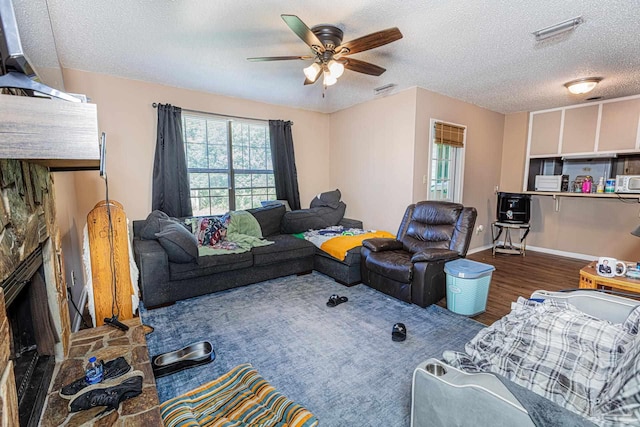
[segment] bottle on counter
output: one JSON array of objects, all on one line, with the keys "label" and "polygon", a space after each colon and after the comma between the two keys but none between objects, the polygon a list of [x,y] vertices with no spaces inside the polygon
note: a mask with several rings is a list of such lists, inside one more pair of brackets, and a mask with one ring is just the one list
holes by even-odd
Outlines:
[{"label": "bottle on counter", "polygon": [[96,357],[91,357],[88,362],[86,366],[85,375],[85,379],[88,384],[95,384],[101,382],[103,378],[104,367],[101,361],[96,360]]},{"label": "bottle on counter", "polygon": [[600,177],[597,185],[596,192],[599,193],[604,193],[605,191],[605,184],[604,177]]},{"label": "bottle on counter", "polygon": [[588,177],[583,181],[582,186],[582,193],[591,193],[592,183],[591,179],[592,178]]}]

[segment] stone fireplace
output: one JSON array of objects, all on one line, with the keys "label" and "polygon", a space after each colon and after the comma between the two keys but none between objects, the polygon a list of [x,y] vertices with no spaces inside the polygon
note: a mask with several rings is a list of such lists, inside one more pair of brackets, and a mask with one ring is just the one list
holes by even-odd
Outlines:
[{"label": "stone fireplace", "polygon": [[[68,353],[71,330],[60,237],[55,220],[55,206],[53,182],[47,167],[25,161],[0,159],[0,283],[4,292],[0,292],[0,425],[37,425],[40,413],[23,416],[24,408],[37,406],[36,402],[29,402],[37,392],[28,393],[34,386],[28,382],[32,372],[43,382],[45,396],[48,389],[54,362],[63,360]],[[42,323],[47,323],[51,326],[45,329]],[[49,336],[42,341],[42,334]]]}]

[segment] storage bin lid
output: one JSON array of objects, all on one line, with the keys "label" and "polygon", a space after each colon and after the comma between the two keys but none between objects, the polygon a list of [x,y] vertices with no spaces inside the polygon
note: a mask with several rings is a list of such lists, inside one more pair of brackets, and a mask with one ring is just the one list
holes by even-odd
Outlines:
[{"label": "storage bin lid", "polygon": [[459,259],[447,262],[445,262],[444,273],[461,278],[467,278],[471,279],[481,277],[491,273],[495,268],[494,266],[466,259]]}]

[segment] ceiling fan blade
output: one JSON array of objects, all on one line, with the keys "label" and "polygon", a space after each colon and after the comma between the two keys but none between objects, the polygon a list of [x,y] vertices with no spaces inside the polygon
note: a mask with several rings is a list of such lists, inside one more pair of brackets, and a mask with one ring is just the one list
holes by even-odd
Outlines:
[{"label": "ceiling fan blade", "polygon": [[309,46],[315,51],[322,53],[325,49],[323,44],[304,22],[299,18],[295,15],[282,14],[281,17],[293,32]]},{"label": "ceiling fan blade", "polygon": [[335,49],[336,54],[335,57],[349,55],[379,47],[398,40],[404,36],[396,26],[388,29],[369,34],[365,36],[343,43]]},{"label": "ceiling fan blade", "polygon": [[386,69],[371,63],[348,57],[344,66],[345,68],[353,71],[366,74],[375,76],[379,76],[384,73]]},{"label": "ceiling fan blade", "polygon": [[288,56],[266,57],[255,57],[247,58],[248,61],[255,62],[271,61],[292,60],[308,60],[315,59],[315,56],[309,55],[305,55],[307,56]]}]

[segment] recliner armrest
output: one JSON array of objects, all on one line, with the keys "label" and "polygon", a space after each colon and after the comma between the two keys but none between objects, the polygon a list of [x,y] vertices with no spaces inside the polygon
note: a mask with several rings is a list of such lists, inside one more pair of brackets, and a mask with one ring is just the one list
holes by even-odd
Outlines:
[{"label": "recliner armrest", "polygon": [[403,249],[403,244],[402,242],[392,238],[373,238],[363,240],[362,244],[367,248],[373,252],[379,252],[391,250],[398,250]]},{"label": "recliner armrest", "polygon": [[447,249],[434,248],[424,251],[415,253],[412,257],[411,260],[412,263],[421,262],[447,261],[459,258],[458,252]]}]

